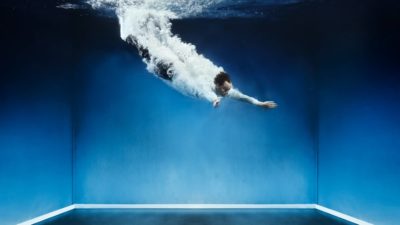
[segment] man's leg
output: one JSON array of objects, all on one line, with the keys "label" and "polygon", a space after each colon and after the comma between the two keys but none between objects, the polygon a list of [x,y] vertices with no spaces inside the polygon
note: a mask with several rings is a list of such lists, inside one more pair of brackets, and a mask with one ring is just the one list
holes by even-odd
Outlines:
[{"label": "man's leg", "polygon": [[150,61],[150,55],[148,49],[142,46],[138,43],[136,38],[130,35],[131,36],[128,36],[126,40],[127,42],[128,43],[135,46],[138,50],[138,52],[140,56],[148,61]]},{"label": "man's leg", "polygon": [[172,70],[171,72],[172,63],[157,62],[159,63],[156,64],[157,68],[156,71],[155,71],[159,77],[163,78],[163,79],[171,81],[173,77]]},{"label": "man's leg", "polygon": [[[171,81],[173,76],[173,75],[170,69],[172,67],[172,63],[159,62],[156,64],[156,68],[155,73],[161,78]],[[127,43],[134,45],[138,50],[139,55],[143,58],[148,62],[150,62],[150,55],[148,49],[144,47],[138,43],[136,38],[132,36],[130,36],[126,38]]]}]

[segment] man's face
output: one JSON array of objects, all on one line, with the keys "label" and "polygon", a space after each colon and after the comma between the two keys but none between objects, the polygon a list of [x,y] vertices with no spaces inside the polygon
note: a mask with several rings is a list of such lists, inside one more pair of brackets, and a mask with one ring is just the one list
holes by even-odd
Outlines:
[{"label": "man's face", "polygon": [[221,85],[217,86],[217,90],[220,95],[225,96],[226,96],[229,91],[232,87],[232,83],[227,81],[226,81]]}]

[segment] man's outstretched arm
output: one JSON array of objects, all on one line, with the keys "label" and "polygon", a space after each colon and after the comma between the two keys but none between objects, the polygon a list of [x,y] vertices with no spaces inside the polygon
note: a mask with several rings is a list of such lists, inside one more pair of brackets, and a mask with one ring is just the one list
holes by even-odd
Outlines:
[{"label": "man's outstretched arm", "polygon": [[277,104],[273,101],[266,101],[262,102],[250,96],[244,94],[239,91],[240,90],[235,89],[231,89],[228,93],[228,96],[234,99],[241,101],[250,103],[257,106],[268,108],[276,108],[277,106]]}]

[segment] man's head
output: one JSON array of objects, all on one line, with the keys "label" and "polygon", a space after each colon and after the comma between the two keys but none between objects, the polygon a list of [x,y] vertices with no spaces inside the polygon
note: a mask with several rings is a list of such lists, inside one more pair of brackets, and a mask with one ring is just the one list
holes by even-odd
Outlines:
[{"label": "man's head", "polygon": [[232,83],[228,74],[224,72],[221,72],[215,77],[214,82],[216,89],[217,93],[223,96],[227,95],[228,91],[232,88]]}]

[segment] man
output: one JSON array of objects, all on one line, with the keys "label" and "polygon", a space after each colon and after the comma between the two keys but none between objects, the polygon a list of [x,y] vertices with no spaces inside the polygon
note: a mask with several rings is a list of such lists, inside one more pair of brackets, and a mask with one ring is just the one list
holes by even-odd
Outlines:
[{"label": "man", "polygon": [[[151,64],[153,69],[151,71],[159,77],[169,83],[173,86],[182,85],[183,82],[185,87],[190,83],[191,94],[198,98],[202,98],[211,102],[214,107],[219,107],[222,97],[227,97],[252,104],[258,106],[266,108],[276,108],[277,104],[273,101],[260,101],[254,98],[241,93],[238,89],[233,88],[231,80],[229,76],[226,72],[222,71],[214,75],[208,74],[202,77],[197,76],[193,76],[193,79],[202,80],[198,82],[191,82],[192,78],[186,79],[181,79],[182,75],[175,72],[174,67],[175,65],[171,62],[167,62],[151,55],[148,49],[138,43],[137,39],[130,35],[126,40],[129,43],[135,46],[138,50],[139,54],[147,65]],[[187,63],[185,60],[180,58],[179,63],[183,64]],[[178,82],[180,84],[173,85]]]},{"label": "man", "polygon": [[[225,97],[225,96],[238,100],[250,103],[257,106],[268,108],[276,108],[277,104],[273,101],[266,101],[262,102],[252,97],[246,95],[242,93],[238,90],[233,88],[233,87],[232,83],[228,74],[224,72],[221,72],[215,76],[214,81],[215,86],[215,90],[218,96],[220,96]],[[213,101],[213,105],[214,107],[218,107],[220,103],[221,98],[219,97]]]}]

